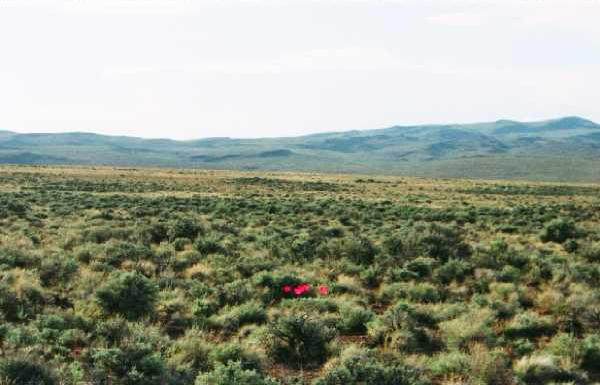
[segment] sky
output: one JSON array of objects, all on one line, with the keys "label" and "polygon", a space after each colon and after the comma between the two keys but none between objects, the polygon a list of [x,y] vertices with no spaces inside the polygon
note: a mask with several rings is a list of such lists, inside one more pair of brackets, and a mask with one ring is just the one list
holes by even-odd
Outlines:
[{"label": "sky", "polygon": [[600,0],[135,0],[35,0],[0,0],[0,129],[21,132],[53,132],[82,131],[153,138],[256,137],[291,136],[320,132],[381,128],[396,125],[480,122],[500,119],[537,120],[576,115],[600,122]]}]

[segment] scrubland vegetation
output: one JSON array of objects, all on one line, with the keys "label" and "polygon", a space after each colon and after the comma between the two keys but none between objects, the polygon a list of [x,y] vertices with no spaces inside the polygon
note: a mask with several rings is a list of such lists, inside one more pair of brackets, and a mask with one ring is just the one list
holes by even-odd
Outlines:
[{"label": "scrubland vegetation", "polygon": [[151,384],[228,385],[368,385],[465,384],[481,385],[540,384],[593,384],[600,379],[600,186],[368,177],[301,174],[261,174],[101,168],[1,167],[0,173],[0,384],[92,384],[116,385]]}]

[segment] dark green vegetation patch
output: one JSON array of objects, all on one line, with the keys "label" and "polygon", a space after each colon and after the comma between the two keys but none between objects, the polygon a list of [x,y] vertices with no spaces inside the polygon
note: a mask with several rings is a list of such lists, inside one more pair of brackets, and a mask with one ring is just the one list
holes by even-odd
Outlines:
[{"label": "dark green vegetation patch", "polygon": [[0,384],[207,385],[433,385],[441,384],[528,385],[557,383],[592,384],[600,380],[600,209],[596,186],[458,182],[435,180],[277,174],[244,174],[123,169],[88,169],[13,167],[0,169]]}]

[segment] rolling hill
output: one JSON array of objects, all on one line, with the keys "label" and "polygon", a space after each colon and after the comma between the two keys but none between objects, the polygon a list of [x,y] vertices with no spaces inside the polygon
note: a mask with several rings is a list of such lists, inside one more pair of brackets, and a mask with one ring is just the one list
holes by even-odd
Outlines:
[{"label": "rolling hill", "polygon": [[500,120],[488,123],[408,126],[395,126],[382,129],[315,134],[297,137],[247,139],[217,138],[183,141],[100,135],[80,132],[53,134],[22,134],[0,130],[0,164],[46,164],[175,167],[214,169],[339,172],[370,174],[440,177],[457,177],[567,181],[600,181],[600,125],[577,116],[557,119],[534,122],[521,122],[510,120]]}]

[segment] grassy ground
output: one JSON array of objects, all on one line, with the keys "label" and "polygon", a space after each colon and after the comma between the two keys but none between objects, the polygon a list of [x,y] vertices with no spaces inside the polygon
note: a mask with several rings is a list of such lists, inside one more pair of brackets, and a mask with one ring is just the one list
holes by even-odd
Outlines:
[{"label": "grassy ground", "polygon": [[386,177],[300,173],[269,173],[94,167],[18,167],[0,166],[0,384],[40,383],[157,384],[496,384],[594,383],[600,374],[600,290],[600,231],[600,185]]}]

